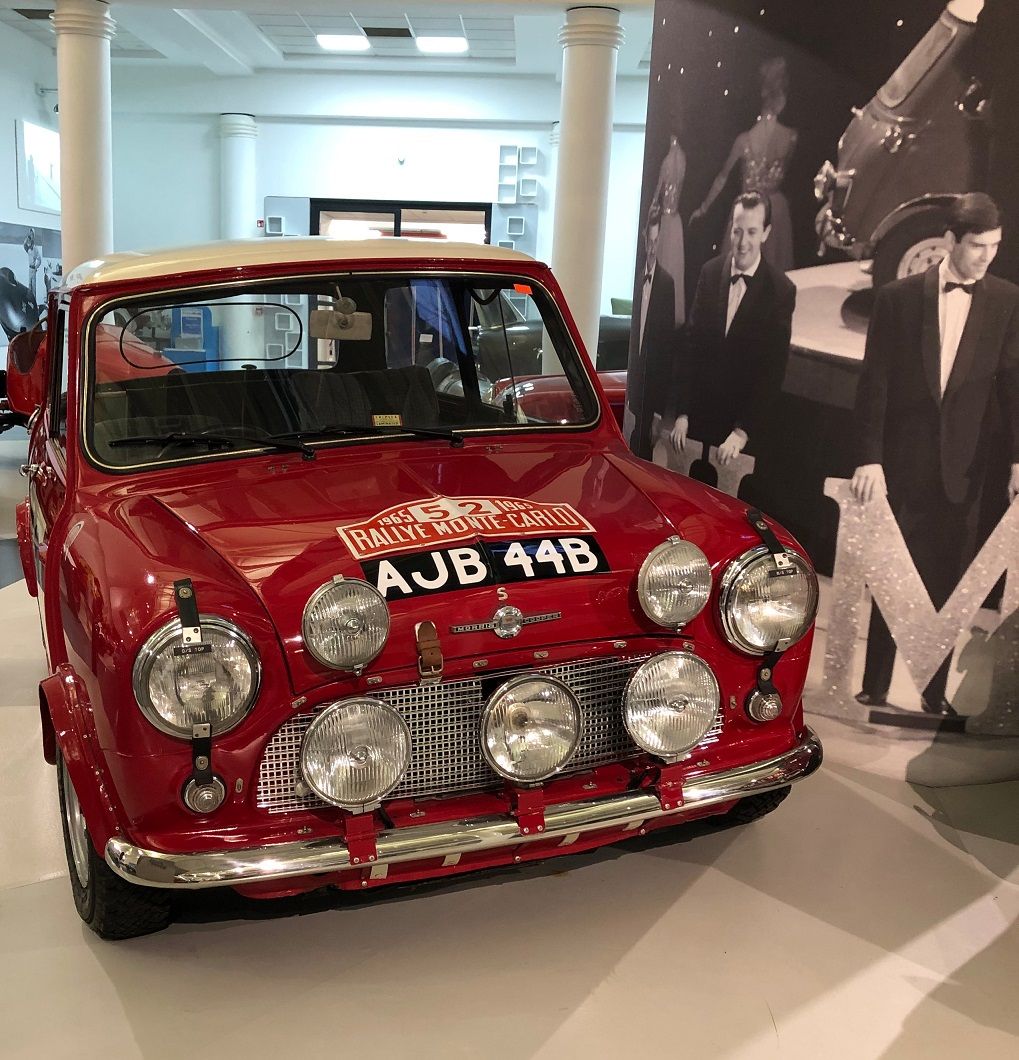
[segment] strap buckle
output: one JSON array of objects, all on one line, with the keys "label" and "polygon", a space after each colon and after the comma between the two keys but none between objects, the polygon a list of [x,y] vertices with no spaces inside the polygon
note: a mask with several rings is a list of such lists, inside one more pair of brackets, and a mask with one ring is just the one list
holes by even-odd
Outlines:
[{"label": "strap buckle", "polygon": [[421,685],[431,685],[439,683],[442,679],[444,662],[440,643],[435,625],[430,621],[419,622],[415,627],[415,633],[418,656],[418,668]]}]

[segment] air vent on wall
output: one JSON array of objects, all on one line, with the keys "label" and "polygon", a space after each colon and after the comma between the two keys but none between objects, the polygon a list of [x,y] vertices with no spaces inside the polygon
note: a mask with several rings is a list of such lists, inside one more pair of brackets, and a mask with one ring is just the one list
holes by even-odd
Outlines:
[{"label": "air vent on wall", "polygon": [[408,39],[413,37],[411,30],[406,27],[362,27],[363,32],[367,37]]}]

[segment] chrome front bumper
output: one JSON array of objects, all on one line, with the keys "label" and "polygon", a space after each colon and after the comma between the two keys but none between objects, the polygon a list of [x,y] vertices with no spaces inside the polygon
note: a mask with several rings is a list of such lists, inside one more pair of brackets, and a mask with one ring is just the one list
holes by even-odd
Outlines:
[{"label": "chrome front bumper", "polygon": [[[798,746],[774,758],[723,772],[698,777],[683,786],[683,805],[666,812],[655,793],[635,791],[600,799],[546,806],[544,833],[522,835],[516,820],[508,814],[387,830],[377,834],[378,859],[374,867],[441,857],[453,864],[463,855],[561,838],[566,847],[581,833],[603,829],[637,828],[647,821],[666,816],[680,819],[690,811],[779,788],[811,775],[822,763],[822,746],[809,728]],[[113,837],[107,844],[105,858],[111,869],[129,882],[158,888],[193,889],[235,885],[353,869],[345,842],[334,838],[285,843],[253,848],[178,855],[142,849]]]}]

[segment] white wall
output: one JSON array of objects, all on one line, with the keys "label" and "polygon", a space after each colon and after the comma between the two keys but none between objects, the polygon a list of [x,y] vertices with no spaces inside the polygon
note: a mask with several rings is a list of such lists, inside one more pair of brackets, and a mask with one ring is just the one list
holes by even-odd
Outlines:
[{"label": "white wall", "polygon": [[[548,134],[559,115],[560,86],[550,77],[491,78],[389,75],[264,74],[249,78],[222,79],[196,70],[155,75],[138,66],[113,67],[115,245],[119,251],[214,239],[218,232],[219,112],[254,113],[257,123],[257,200],[276,196],[495,201],[500,144],[534,145],[540,153],[537,256],[550,257],[555,156]],[[609,297],[631,291],[642,165],[646,82],[629,78],[618,83],[603,288],[604,311],[608,313]]]},{"label": "white wall", "polygon": [[36,92],[36,84],[49,88],[56,88],[56,64],[54,52],[5,25],[0,27],[0,221],[52,229],[60,229],[59,217],[53,214],[22,210],[18,207],[15,126],[17,118],[56,129],[57,120],[52,108],[56,101],[54,93],[43,97]]}]

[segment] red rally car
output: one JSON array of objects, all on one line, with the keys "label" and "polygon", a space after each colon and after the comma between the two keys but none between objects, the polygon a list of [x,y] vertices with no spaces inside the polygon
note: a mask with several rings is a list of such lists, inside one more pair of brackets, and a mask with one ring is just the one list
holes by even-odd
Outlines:
[{"label": "red rally car", "polygon": [[[81,916],[100,936],[120,939],[166,926],[177,890],[228,886],[259,899],[328,886],[357,890],[575,852],[712,814],[745,823],[769,811],[821,762],[821,745],[804,723],[801,703],[817,602],[816,577],[803,551],[781,527],[737,501],[633,457],[626,448],[557,284],[546,267],[512,250],[409,240],[276,239],[217,244],[150,255],[119,255],[75,269],[50,299],[47,329],[17,336],[9,351],[6,417],[29,423],[28,494],[16,517],[27,588],[39,600],[49,672],[40,685],[43,755],[56,769],[73,898]],[[540,373],[573,397],[546,404],[522,400],[514,375],[534,377],[534,355],[518,368],[506,339],[507,380],[487,380],[478,365],[479,324],[525,318],[543,327]]]}]

